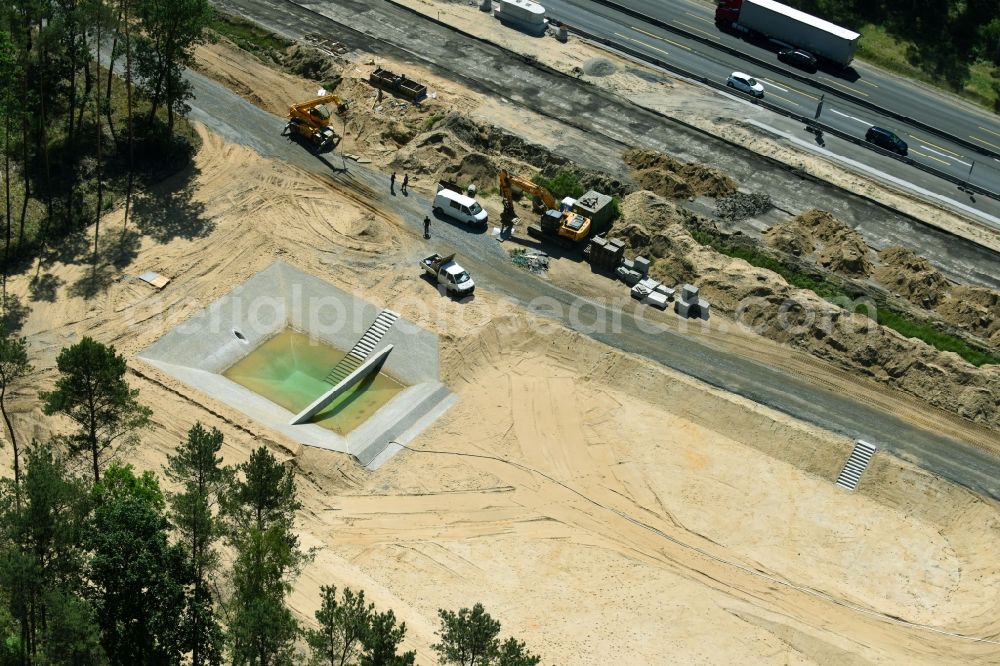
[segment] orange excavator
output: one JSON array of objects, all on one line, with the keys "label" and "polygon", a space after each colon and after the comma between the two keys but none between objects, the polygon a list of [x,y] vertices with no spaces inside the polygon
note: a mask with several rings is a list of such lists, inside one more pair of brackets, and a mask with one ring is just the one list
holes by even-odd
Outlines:
[{"label": "orange excavator", "polygon": [[533,196],[533,211],[542,213],[540,224],[528,226],[528,234],[538,238],[548,238],[575,243],[585,241],[589,236],[591,225],[591,219],[572,211],[560,211],[552,193],[546,188],[520,176],[510,174],[503,168],[498,177],[504,207],[502,220],[512,220],[515,216],[513,198],[513,187],[517,188]]},{"label": "orange excavator", "polygon": [[332,114],[326,105],[332,102],[337,114],[342,115],[348,110],[348,105],[336,95],[331,93],[300,103],[289,106],[289,120],[283,133],[289,133],[307,138],[321,151],[333,145],[338,138],[330,122]]}]

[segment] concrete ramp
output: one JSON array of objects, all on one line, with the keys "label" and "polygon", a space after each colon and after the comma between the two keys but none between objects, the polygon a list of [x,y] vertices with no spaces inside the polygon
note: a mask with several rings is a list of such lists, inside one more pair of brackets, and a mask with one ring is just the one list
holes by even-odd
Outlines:
[{"label": "concrete ramp", "polygon": [[365,378],[370,374],[378,371],[393,348],[392,344],[388,345],[377,354],[364,362],[338,383],[331,389],[319,397],[312,403],[291,419],[290,425],[297,425],[308,422],[316,414]]}]

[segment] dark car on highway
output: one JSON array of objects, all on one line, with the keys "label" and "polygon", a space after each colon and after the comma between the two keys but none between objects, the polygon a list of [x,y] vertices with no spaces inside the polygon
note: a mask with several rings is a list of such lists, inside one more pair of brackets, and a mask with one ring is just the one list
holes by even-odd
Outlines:
[{"label": "dark car on highway", "polygon": [[817,60],[813,55],[805,51],[798,49],[784,49],[778,52],[778,59],[786,63],[814,73],[817,69]]},{"label": "dark car on highway", "polygon": [[908,152],[908,145],[899,137],[894,133],[889,130],[882,128],[873,126],[868,129],[865,136],[866,141],[887,150],[898,153],[899,155],[906,156]]}]

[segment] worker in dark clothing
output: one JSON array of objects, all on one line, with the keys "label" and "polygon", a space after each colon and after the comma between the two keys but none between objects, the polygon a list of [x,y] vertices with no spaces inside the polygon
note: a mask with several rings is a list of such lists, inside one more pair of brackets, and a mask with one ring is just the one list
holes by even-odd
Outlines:
[{"label": "worker in dark clothing", "polygon": [[390,178],[390,193],[395,196],[395,189],[396,173],[397,172],[393,171]]},{"label": "worker in dark clothing", "polygon": [[405,196],[407,196],[408,178],[408,174],[404,174],[404,176],[401,187],[401,193]]},{"label": "worker in dark clothing", "polygon": [[424,238],[429,240],[430,236],[430,229],[431,221],[429,216],[425,216],[423,223],[424,227]]}]

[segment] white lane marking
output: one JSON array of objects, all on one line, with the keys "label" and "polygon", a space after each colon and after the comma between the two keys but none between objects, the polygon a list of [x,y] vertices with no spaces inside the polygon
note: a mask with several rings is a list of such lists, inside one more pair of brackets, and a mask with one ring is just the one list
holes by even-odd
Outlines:
[{"label": "white lane marking", "polygon": [[841,112],[835,109],[828,109],[833,113],[837,114],[855,121],[869,126],[873,126],[873,123]]},{"label": "white lane marking", "polygon": [[967,162],[961,160],[951,155],[943,153],[931,148],[924,144],[920,144],[921,148],[930,152],[952,160],[958,162],[967,166],[971,166],[971,164]]},{"label": "white lane marking", "polygon": [[789,92],[789,90],[770,81],[766,79],[759,79],[765,83],[769,86],[774,88],[785,92]]}]

